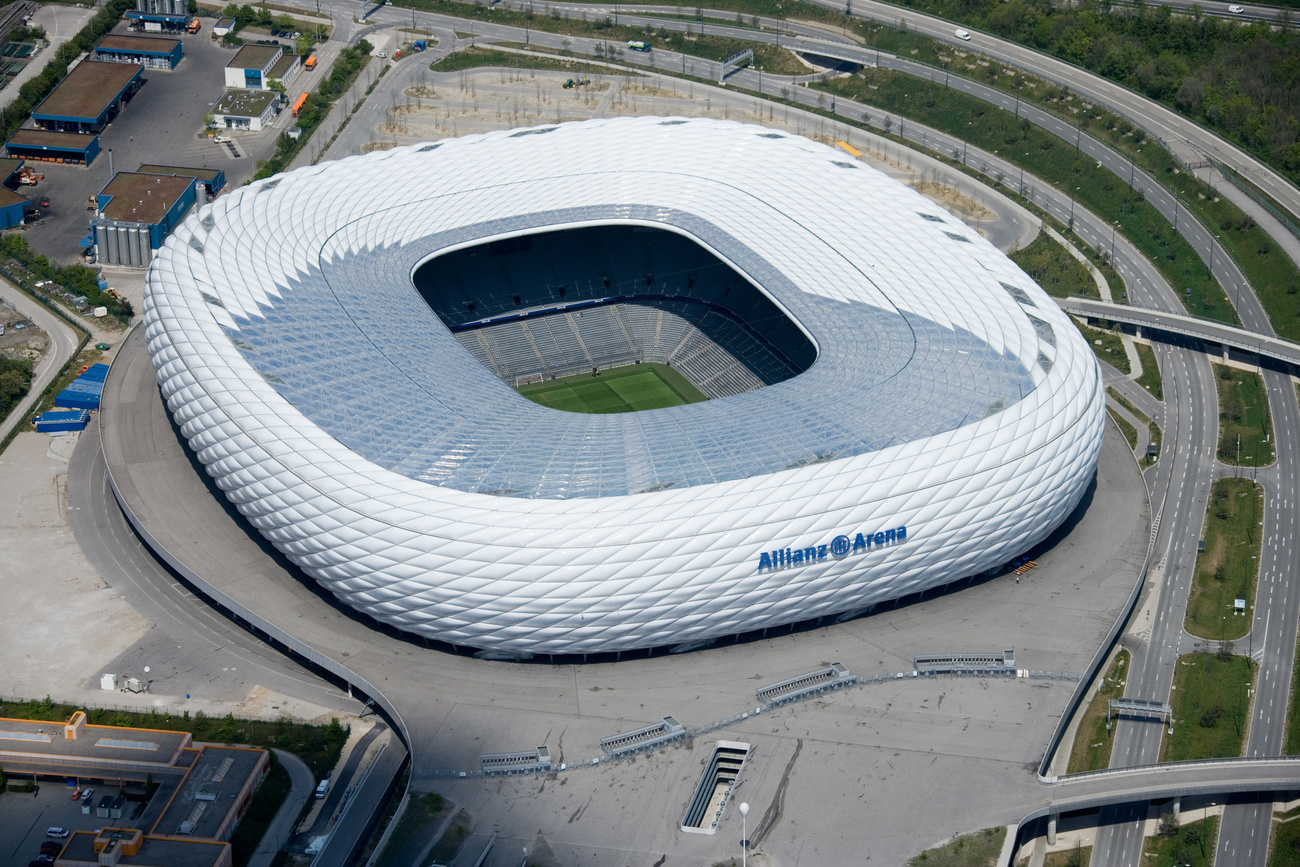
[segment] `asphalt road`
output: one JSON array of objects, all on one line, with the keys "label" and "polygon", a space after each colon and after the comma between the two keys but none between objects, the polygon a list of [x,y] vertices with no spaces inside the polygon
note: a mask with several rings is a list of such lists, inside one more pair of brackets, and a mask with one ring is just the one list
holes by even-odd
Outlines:
[{"label": "asphalt road", "polygon": [[291,790],[264,834],[257,849],[249,860],[247,867],[270,867],[276,855],[290,837],[302,808],[314,794],[316,781],[309,767],[295,755],[280,749],[274,749],[276,755],[291,777]]},{"label": "asphalt road", "polygon": [[51,338],[48,350],[35,366],[29,393],[7,417],[0,421],[0,440],[4,439],[15,426],[29,417],[45,390],[65,364],[76,352],[79,338],[75,331],[56,314],[43,304],[33,299],[6,280],[0,279],[0,299],[41,328]]}]

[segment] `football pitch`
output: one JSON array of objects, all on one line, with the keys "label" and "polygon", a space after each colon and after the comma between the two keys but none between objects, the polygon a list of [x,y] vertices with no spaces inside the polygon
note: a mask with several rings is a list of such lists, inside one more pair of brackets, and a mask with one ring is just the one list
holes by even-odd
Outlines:
[{"label": "football pitch", "polygon": [[678,372],[669,366],[655,363],[644,363],[601,371],[598,376],[587,373],[521,386],[519,392],[534,402],[561,411],[587,413],[617,413],[663,408],[704,401],[708,399]]}]

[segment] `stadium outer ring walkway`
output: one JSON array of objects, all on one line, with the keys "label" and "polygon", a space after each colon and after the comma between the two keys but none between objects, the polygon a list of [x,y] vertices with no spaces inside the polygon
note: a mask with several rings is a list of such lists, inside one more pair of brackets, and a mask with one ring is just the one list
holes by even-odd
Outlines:
[{"label": "stadium outer ring walkway", "polygon": [[[201,591],[209,600],[304,659],[368,694],[394,723],[406,744],[432,734],[417,723],[413,732],[397,703],[350,665],[335,657],[352,658],[337,647],[356,637],[354,629],[340,628],[345,620],[356,626],[356,617],[304,585],[291,586],[290,611],[310,600],[315,618],[297,617],[295,629],[286,628],[270,613],[285,606],[263,605],[255,612],[213,574],[201,574],[187,563],[185,551],[173,552],[150,529],[174,533],[179,527],[161,527],[141,519],[141,513],[173,522],[191,517],[186,508],[155,509],[152,498],[160,496],[170,507],[183,506],[187,496],[197,495],[229,513],[225,525],[204,520],[204,532],[215,536],[231,553],[231,562],[249,563],[258,553],[248,549],[260,545],[262,556],[279,559],[275,551],[244,528],[222,498],[212,497],[198,475],[203,470],[186,454],[187,472],[176,473],[175,454],[183,451],[159,400],[143,342],[143,332],[137,328],[123,344],[112,374],[98,425],[112,491],[127,518],[154,553]],[[1184,763],[1039,780],[1036,806],[1021,819],[1016,833],[1025,834],[1041,819],[1070,811],[1091,809],[1112,803],[1199,794],[1209,796],[1240,792],[1278,792],[1300,790],[1300,764],[1293,759]],[[530,666],[491,664],[495,674],[515,669],[519,676],[507,689],[517,694],[539,696]],[[234,576],[233,585],[257,579],[259,572]],[[145,459],[143,474],[132,460],[130,452]],[[277,582],[273,587],[278,595],[287,588]],[[400,766],[395,760],[390,766],[395,774]],[[271,601],[262,593],[258,602]]]},{"label": "stadium outer ring walkway", "polygon": [[[123,343],[111,370],[98,423],[109,486],[128,521],[155,554],[216,605],[303,659],[363,691],[385,712],[411,751],[413,767],[450,767],[440,745],[433,744],[441,716],[428,706],[429,696],[452,696],[465,693],[510,695],[515,706],[528,706],[540,713],[573,712],[544,678],[537,678],[538,666],[463,659],[459,665],[451,654],[425,650],[361,622],[358,616],[306,582],[284,573],[289,564],[241,521],[231,506],[202,480],[202,467],[185,451],[159,397],[141,328],[134,330]],[[420,681],[418,691],[383,683],[403,671],[393,649],[405,646],[419,656],[433,655],[441,682]],[[1044,804],[1043,785],[1026,776],[1025,802]],[[719,672],[710,669],[703,677],[717,677]]]}]

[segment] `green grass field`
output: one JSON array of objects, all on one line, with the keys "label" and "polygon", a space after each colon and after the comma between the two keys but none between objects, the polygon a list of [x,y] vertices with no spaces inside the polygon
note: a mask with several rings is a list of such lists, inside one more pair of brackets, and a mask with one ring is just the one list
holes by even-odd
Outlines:
[{"label": "green grass field", "polygon": [[655,363],[645,363],[602,371],[597,376],[587,373],[521,386],[519,392],[536,403],[561,411],[587,413],[610,413],[629,412],[670,407],[703,401],[708,399],[678,372],[669,366]]}]

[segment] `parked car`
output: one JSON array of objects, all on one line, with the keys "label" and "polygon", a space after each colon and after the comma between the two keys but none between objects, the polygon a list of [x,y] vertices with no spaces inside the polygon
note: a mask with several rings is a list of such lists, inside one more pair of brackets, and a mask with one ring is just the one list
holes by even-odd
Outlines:
[{"label": "parked car", "polygon": [[90,800],[93,796],[95,789],[88,787],[83,790],[81,796],[81,800]]},{"label": "parked car", "polygon": [[63,845],[52,841],[47,841],[41,844],[41,854],[53,855],[57,855]]},{"label": "parked car", "polygon": [[79,800],[83,791],[79,788],[76,788],[71,791],[70,800],[75,801]]},{"label": "parked car", "polygon": [[66,838],[69,836],[69,832],[65,828],[58,826],[52,826],[47,829],[47,836],[57,838]]}]

